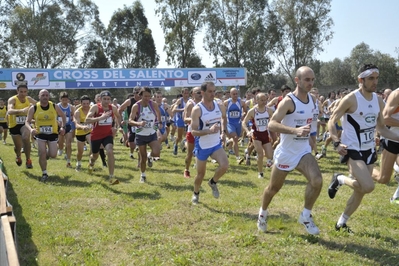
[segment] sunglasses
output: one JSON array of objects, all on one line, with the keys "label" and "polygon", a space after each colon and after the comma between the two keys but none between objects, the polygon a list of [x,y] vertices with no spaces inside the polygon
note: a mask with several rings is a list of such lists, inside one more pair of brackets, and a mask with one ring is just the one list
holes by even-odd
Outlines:
[{"label": "sunglasses", "polygon": [[197,91],[196,93],[195,91],[195,94],[200,95],[201,93],[201,91]]}]

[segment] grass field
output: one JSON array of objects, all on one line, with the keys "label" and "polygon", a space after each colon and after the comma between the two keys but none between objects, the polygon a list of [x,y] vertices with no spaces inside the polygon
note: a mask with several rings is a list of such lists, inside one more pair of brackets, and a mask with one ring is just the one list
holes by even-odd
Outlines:
[{"label": "grass field", "polygon": [[[329,149],[328,157],[319,162],[323,175],[323,189],[313,211],[314,220],[322,232],[316,237],[308,235],[305,230],[297,221],[299,214],[302,210],[306,180],[296,171],[289,174],[284,187],[274,199],[269,209],[268,234],[257,232],[256,222],[263,189],[268,184],[270,169],[265,170],[265,179],[258,179],[254,160],[251,166],[237,165],[234,158],[230,157],[229,172],[219,181],[220,199],[213,199],[211,190],[204,181],[199,205],[191,205],[193,179],[183,179],[184,154],[172,155],[172,150],[163,149],[160,161],[154,163],[153,168],[147,170],[147,183],[141,184],[136,160],[131,160],[127,149],[119,143],[115,145],[116,161],[116,176],[122,183],[112,186],[107,183],[107,170],[100,169],[101,161],[96,161],[96,170],[91,176],[87,172],[87,155],[84,159],[83,171],[78,173],[73,169],[67,169],[63,156],[48,161],[49,182],[44,184],[37,180],[41,175],[36,149],[32,156],[34,168],[29,170],[23,166],[18,167],[16,163],[10,137],[7,145],[0,145],[0,156],[5,163],[5,171],[10,179],[8,198],[13,207],[17,221],[18,249],[21,265],[399,265],[399,223],[398,206],[390,204],[389,200],[397,185],[393,179],[389,185],[377,185],[373,193],[365,197],[361,206],[347,224],[355,231],[354,235],[336,232],[334,226],[351,192],[348,187],[342,187],[334,200],[328,198],[327,189],[332,173],[338,171],[347,172],[346,166],[338,164],[338,155]],[[216,165],[209,163],[206,178],[210,178]],[[191,169],[191,175],[195,176],[195,169]]]}]

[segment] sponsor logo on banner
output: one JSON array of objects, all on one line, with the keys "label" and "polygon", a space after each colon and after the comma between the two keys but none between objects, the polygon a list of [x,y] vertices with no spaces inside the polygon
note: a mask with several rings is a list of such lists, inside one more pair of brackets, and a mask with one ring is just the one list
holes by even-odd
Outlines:
[{"label": "sponsor logo on banner", "polygon": [[188,84],[200,84],[204,82],[214,82],[216,85],[217,80],[217,76],[216,71],[188,71]]},{"label": "sponsor logo on banner", "polygon": [[39,87],[48,86],[50,85],[49,76],[48,72],[12,72],[12,76],[14,77],[14,85],[17,86],[21,84],[26,84],[30,87]]}]

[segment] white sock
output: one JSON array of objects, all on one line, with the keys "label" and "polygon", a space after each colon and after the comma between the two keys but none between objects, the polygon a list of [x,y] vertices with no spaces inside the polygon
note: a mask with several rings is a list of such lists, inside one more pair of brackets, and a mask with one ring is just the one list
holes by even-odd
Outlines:
[{"label": "white sock", "polygon": [[146,176],[145,172],[142,172],[141,175],[141,177],[146,177]]},{"label": "white sock", "polygon": [[259,212],[259,216],[261,216],[266,217],[267,215],[267,210],[263,210],[261,206]]},{"label": "white sock", "polygon": [[148,152],[147,155],[148,158],[151,158],[151,152]]},{"label": "white sock", "polygon": [[76,165],[79,166],[81,166],[81,161],[77,161]]},{"label": "white sock", "polygon": [[399,173],[399,166],[395,161],[394,166],[393,168],[396,173]]},{"label": "white sock", "polygon": [[302,216],[306,217],[310,217],[311,213],[311,210],[304,208],[302,212]]},{"label": "white sock", "polygon": [[341,174],[342,175],[338,175],[337,178],[340,185],[343,185],[345,182],[345,180],[347,177]]},{"label": "white sock", "polygon": [[393,199],[399,198],[399,185],[398,187],[393,195]]},{"label": "white sock", "polygon": [[338,226],[342,226],[343,224],[347,224],[346,223],[349,219],[350,217],[346,215],[343,213],[342,214],[339,219],[337,223]]},{"label": "white sock", "polygon": [[239,160],[240,158],[240,156],[236,156],[236,160]]},{"label": "white sock", "polygon": [[48,171],[44,170],[43,169],[42,174],[47,174],[47,172]]}]

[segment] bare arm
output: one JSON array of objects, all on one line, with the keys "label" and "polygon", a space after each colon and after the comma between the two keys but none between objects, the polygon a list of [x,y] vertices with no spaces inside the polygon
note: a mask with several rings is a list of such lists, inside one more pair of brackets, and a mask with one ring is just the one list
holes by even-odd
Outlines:
[{"label": "bare arm", "polygon": [[185,106],[184,117],[184,122],[187,123],[191,123],[191,113],[194,106],[194,105],[191,101]]},{"label": "bare arm", "polygon": [[384,123],[388,126],[392,126],[399,127],[399,120],[394,118],[392,118],[392,114],[393,114],[398,111],[399,105],[399,91],[395,90],[391,94],[388,98],[388,99],[382,113],[384,121]]},{"label": "bare arm", "polygon": [[349,112],[350,113],[352,108],[357,108],[357,103],[355,94],[351,94],[346,97],[338,103],[338,105],[334,110],[328,122],[328,129],[332,138],[334,142],[336,142],[340,141],[338,137],[337,132],[335,125],[344,114]]},{"label": "bare arm", "polygon": [[118,108],[116,106],[112,105],[112,111],[116,119],[115,123],[116,121],[115,127],[118,128],[122,121],[121,121],[122,119],[120,113],[118,112]]},{"label": "bare arm", "polygon": [[247,127],[247,123],[252,119],[253,119],[254,115],[254,109],[256,108],[253,108],[249,110],[244,119],[242,122],[242,126],[245,131],[246,131],[246,135],[248,136],[252,135],[252,129]]},{"label": "bare arm", "polygon": [[129,125],[134,126],[143,126],[145,125],[145,121],[138,122],[136,121],[135,120],[136,117],[138,112],[138,104],[136,104],[138,103],[134,104],[130,114],[129,117]]},{"label": "bare arm", "polygon": [[278,97],[273,98],[270,102],[267,103],[267,107],[272,107],[277,104],[278,100]]},{"label": "bare arm", "polygon": [[203,136],[216,133],[220,131],[220,127],[217,124],[217,123],[212,126],[211,128],[203,130],[199,130],[199,125],[201,113],[201,110],[199,106],[195,106],[192,111],[192,116],[191,114],[192,119],[191,123],[192,129],[192,135],[195,136]]},{"label": "bare arm", "polygon": [[33,136],[37,134],[36,128],[32,129],[31,124],[33,119],[34,113],[34,106],[30,106],[29,110],[28,111],[27,118],[25,122],[25,127],[30,131]]},{"label": "bare arm", "polygon": [[8,114],[11,115],[27,115],[28,111],[31,106],[25,107],[27,108],[19,109],[15,109],[15,107],[16,101],[14,97],[13,97],[8,100]]},{"label": "bare arm", "polygon": [[[399,141],[399,135],[388,129],[385,125],[384,117],[382,113],[380,111],[377,118],[377,129],[381,136],[392,140]],[[385,105],[383,101],[379,96],[378,98],[379,102],[380,110],[385,110],[384,105]],[[395,98],[390,95],[390,99]]]},{"label": "bare arm", "polygon": [[173,113],[180,112],[184,111],[184,108],[178,108],[178,106],[179,106],[181,102],[181,98],[180,98],[174,103],[172,111]]}]

